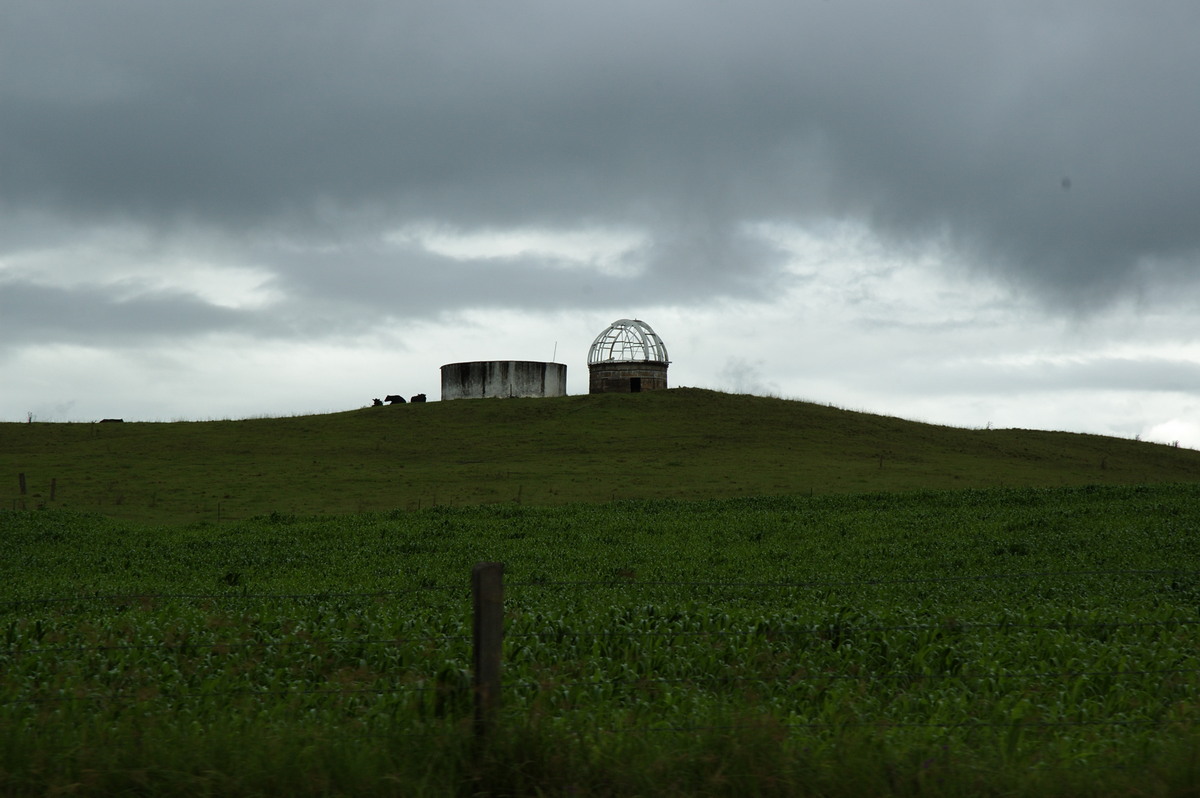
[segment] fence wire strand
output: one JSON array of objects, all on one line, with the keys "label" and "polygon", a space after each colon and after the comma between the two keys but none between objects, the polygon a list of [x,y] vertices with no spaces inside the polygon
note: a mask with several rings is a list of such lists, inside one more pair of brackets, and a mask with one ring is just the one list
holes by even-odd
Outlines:
[{"label": "fence wire strand", "polygon": [[[982,582],[1044,578],[1070,578],[1100,576],[1151,576],[1200,577],[1200,571],[1177,569],[1114,569],[1108,570],[1054,571],[1017,572],[969,576],[928,577],[895,579],[867,578],[852,580],[741,582],[717,581],[641,581],[634,579],[620,579],[577,581],[506,581],[505,589],[550,588],[662,588],[667,587],[773,589],[856,587],[905,584]],[[0,601],[0,608],[10,608],[33,604],[80,603],[105,601],[146,602],[161,600],[272,600],[287,601],[347,599],[383,599],[400,597],[426,591],[470,591],[467,584],[445,585],[413,585],[401,590],[354,592],[278,593],[182,593],[104,594],[21,598]]]},{"label": "fence wire strand", "polygon": [[[1196,722],[1191,720],[1166,719],[1124,720],[1103,719],[1084,721],[1026,721],[998,722],[974,721],[946,722],[911,722],[877,719],[868,720],[832,722],[790,722],[772,723],[771,727],[812,730],[856,728],[876,728],[882,730],[890,728],[969,729],[1001,729],[1005,730],[1037,728],[1098,727],[1128,726],[1133,727],[1167,726],[1191,729],[1196,727]],[[715,731],[726,732],[744,732],[761,730],[765,724],[755,725],[741,724],[737,725],[711,725],[679,726],[673,725],[607,728],[596,731],[605,734],[670,733],[689,733]]]},{"label": "fence wire strand", "polygon": [[83,653],[111,651],[177,650],[206,649],[219,651],[223,649],[266,649],[276,647],[306,646],[316,648],[323,646],[335,647],[377,645],[402,645],[412,643],[438,643],[471,641],[471,635],[442,635],[434,636],[373,639],[325,640],[243,641],[229,642],[196,642],[94,645],[96,646],[55,646],[24,649],[16,648],[0,651],[0,656],[16,657],[26,654]]},{"label": "fence wire strand", "polygon": [[786,678],[767,679],[751,676],[722,676],[665,678],[661,677],[596,679],[559,682],[555,681],[515,681],[505,684],[506,688],[544,691],[563,688],[594,687],[600,685],[640,687],[651,687],[659,685],[752,684],[793,684],[809,682],[840,680],[852,681],[873,680],[891,680],[912,681],[945,679],[950,680],[974,681],[991,679],[1036,681],[1087,678],[1112,678],[1200,674],[1200,668],[1175,668],[1169,669],[1099,671],[1033,672],[1027,673],[1001,672],[957,673],[950,672],[930,673],[915,672],[842,674],[838,673],[799,671]]},{"label": "fence wire strand", "polygon": [[896,579],[868,578],[853,580],[819,581],[725,582],[699,581],[641,581],[634,579],[618,579],[572,582],[533,581],[529,582],[506,582],[506,587],[521,588],[617,588],[642,587],[748,588],[757,589],[849,587],[907,584],[981,582],[1053,577],[1068,578],[1090,576],[1200,576],[1200,571],[1190,570],[1103,570],[1022,572],[969,576],[925,577]]}]

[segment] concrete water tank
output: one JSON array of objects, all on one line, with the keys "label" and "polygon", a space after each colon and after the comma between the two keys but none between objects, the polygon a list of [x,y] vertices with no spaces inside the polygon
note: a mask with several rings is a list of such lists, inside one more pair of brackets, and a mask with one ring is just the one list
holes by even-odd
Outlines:
[{"label": "concrete water tank", "polygon": [[448,364],[441,367],[441,400],[480,398],[553,397],[566,395],[566,364],[528,361],[474,361]]}]

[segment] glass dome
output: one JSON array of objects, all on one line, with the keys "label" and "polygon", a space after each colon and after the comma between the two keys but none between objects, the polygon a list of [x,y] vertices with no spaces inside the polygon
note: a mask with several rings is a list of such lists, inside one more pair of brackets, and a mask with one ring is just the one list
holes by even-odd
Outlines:
[{"label": "glass dome", "polygon": [[588,361],[589,365],[610,362],[654,362],[669,363],[667,350],[662,340],[648,324],[636,319],[621,319],[614,322],[594,340],[589,351]]}]

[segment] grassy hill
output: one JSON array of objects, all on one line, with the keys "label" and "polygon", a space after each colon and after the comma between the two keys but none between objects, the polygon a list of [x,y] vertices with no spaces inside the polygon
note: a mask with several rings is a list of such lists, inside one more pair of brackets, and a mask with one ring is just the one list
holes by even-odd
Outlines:
[{"label": "grassy hill", "polygon": [[[228,520],[275,512],[304,515],[512,502],[534,504],[664,497],[690,499],[756,495],[819,494],[978,487],[1200,482],[1200,451],[1094,435],[1024,430],[970,430],[932,425],[801,402],[690,389],[630,395],[587,395],[548,399],[476,400],[367,408],[321,416],[197,422],[97,424],[0,423],[0,501],[8,508],[48,506],[97,511],[116,518],[167,523]],[[21,473],[26,477],[27,494],[18,492]]]}]

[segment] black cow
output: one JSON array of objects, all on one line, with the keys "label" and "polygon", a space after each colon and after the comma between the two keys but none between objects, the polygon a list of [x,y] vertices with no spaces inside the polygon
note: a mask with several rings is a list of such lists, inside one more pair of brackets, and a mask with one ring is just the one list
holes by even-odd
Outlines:
[{"label": "black cow", "polygon": [[388,404],[405,403],[406,400],[401,396],[397,395],[389,395],[385,397],[385,400]]},{"label": "black cow", "polygon": [[422,393],[411,397],[410,401],[414,403],[422,403],[426,402],[426,394]]},{"label": "black cow", "polygon": [[374,398],[373,401],[372,406],[378,407],[383,405],[383,402],[378,398]]}]

